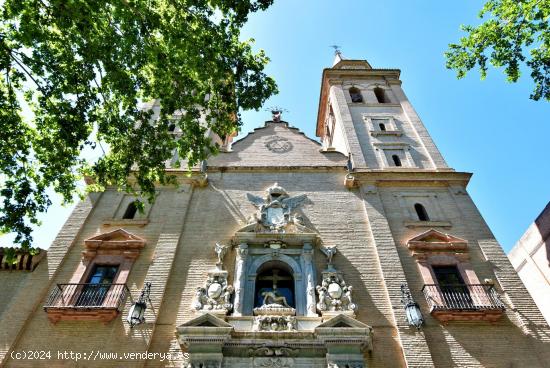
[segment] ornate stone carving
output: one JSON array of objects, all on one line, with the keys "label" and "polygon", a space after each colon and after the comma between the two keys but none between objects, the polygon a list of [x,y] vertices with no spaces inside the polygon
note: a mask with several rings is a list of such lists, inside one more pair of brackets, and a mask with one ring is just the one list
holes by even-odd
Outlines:
[{"label": "ornate stone carving", "polygon": [[326,248],[321,248],[321,251],[326,255],[327,259],[327,269],[330,270],[334,270],[334,266],[332,264],[332,259],[337,252],[337,248],[335,247],[324,247]]},{"label": "ornate stone carving", "polygon": [[217,243],[215,245],[215,251],[217,255],[218,259],[218,261],[216,265],[217,266],[219,270],[223,269],[223,259],[228,251],[230,247],[228,245],[224,245]]},{"label": "ornate stone carving", "polygon": [[317,309],[322,312],[325,311],[354,311],[358,308],[352,301],[351,292],[352,294],[352,286],[346,284],[341,275],[337,273],[323,273],[323,280],[321,285],[316,288],[319,295],[319,301],[317,304]]},{"label": "ornate stone carving", "polygon": [[218,259],[215,269],[208,272],[208,277],[204,287],[198,287],[196,291],[195,300],[193,304],[193,308],[200,311],[217,312],[225,314],[233,309],[233,305],[231,301],[235,288],[227,283],[228,272],[223,270],[223,260],[230,247],[227,245],[216,243],[214,249]]},{"label": "ornate stone carving", "polygon": [[292,150],[293,146],[291,142],[286,138],[279,136],[274,135],[274,136],[267,137],[265,145],[266,148],[271,151],[277,153],[284,153],[289,151]]},{"label": "ornate stone carving", "polygon": [[290,358],[282,357],[267,357],[265,358],[254,358],[254,367],[267,368],[289,368],[294,367],[294,359]]},{"label": "ornate stone carving", "polygon": [[286,316],[276,315],[278,316],[268,315],[263,315],[254,317],[254,321],[253,330],[256,331],[296,331],[296,317],[288,315]]},{"label": "ornate stone carving", "polygon": [[269,304],[265,304],[259,307],[254,308],[253,312],[255,316],[264,315],[295,315],[295,309],[288,306],[288,304],[284,305],[276,303],[271,303]]},{"label": "ornate stone carving", "polygon": [[221,272],[223,273],[215,274],[211,273],[208,278],[204,287],[198,287],[196,293],[196,298],[193,306],[196,310],[209,311],[221,311],[225,313],[231,311],[233,307],[231,300],[232,295],[234,291],[233,286],[227,284],[227,272]]},{"label": "ornate stone carving", "polygon": [[266,357],[273,356],[281,357],[282,356],[295,356],[299,353],[299,349],[293,349],[288,347],[284,345],[279,346],[275,346],[264,344],[257,347],[253,347],[248,350],[250,356],[256,356],[260,357],[262,356]]},{"label": "ornate stone carving", "polygon": [[257,232],[285,232],[285,227],[292,224],[301,226],[301,219],[293,213],[293,210],[303,203],[307,197],[305,194],[289,197],[285,189],[275,184],[266,190],[267,196],[263,198],[247,193],[247,198],[254,206],[258,208],[259,212],[253,215],[250,220],[250,224],[254,223],[258,225],[256,229]]}]

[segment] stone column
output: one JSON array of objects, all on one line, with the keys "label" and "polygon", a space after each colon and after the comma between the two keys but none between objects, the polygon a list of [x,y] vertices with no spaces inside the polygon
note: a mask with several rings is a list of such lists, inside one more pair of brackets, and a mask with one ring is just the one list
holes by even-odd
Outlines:
[{"label": "stone column", "polygon": [[316,309],[315,286],[315,277],[314,270],[312,262],[313,252],[313,248],[311,244],[305,243],[303,247],[302,255],[304,262],[304,268],[306,288],[306,316],[317,316]]},{"label": "stone column", "polygon": [[234,309],[233,316],[242,316],[243,301],[245,284],[246,279],[245,270],[246,259],[248,252],[248,244],[242,242],[237,248],[237,252],[235,265],[234,280]]}]

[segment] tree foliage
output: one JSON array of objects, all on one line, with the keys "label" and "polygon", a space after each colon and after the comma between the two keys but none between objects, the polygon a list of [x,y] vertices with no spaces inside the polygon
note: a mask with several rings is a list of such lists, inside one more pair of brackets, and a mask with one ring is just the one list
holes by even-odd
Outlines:
[{"label": "tree foliage", "polygon": [[[139,189],[147,197],[154,198],[154,183],[169,184],[173,179],[164,169],[174,150],[191,166],[217,150],[205,133],[209,128],[221,137],[233,134],[241,124],[239,110],[259,109],[266,99],[277,91],[275,82],[263,72],[268,59],[263,52],[255,53],[251,50],[251,41],[239,41],[240,30],[251,13],[267,9],[272,0],[5,0],[1,12],[0,32],[0,231],[16,233],[15,241],[25,247],[32,245],[31,224],[36,224],[38,214],[47,210],[51,203],[49,187],[69,202],[77,189],[77,181],[84,175],[91,176],[99,189],[110,184],[131,191]],[[88,162],[81,157],[82,150],[91,148],[99,150],[102,142],[108,152],[95,162]],[[140,102],[159,99],[162,107],[158,119],[153,120],[151,111],[140,109]],[[176,140],[168,131],[169,124],[176,124],[184,132]],[[174,119],[174,111],[185,112]],[[130,173],[136,182],[129,182]]]},{"label": "tree foliage", "polygon": [[472,69],[479,65],[482,80],[487,76],[488,64],[503,68],[509,82],[516,82],[521,74],[521,67],[524,63],[528,67],[535,86],[530,98],[536,100],[543,98],[550,102],[550,0],[489,0],[478,15],[486,20],[477,27],[471,26],[464,26],[460,27],[469,34],[460,40],[460,44],[449,44],[449,50],[445,53],[447,60],[447,68],[457,70],[457,78],[462,78]]}]

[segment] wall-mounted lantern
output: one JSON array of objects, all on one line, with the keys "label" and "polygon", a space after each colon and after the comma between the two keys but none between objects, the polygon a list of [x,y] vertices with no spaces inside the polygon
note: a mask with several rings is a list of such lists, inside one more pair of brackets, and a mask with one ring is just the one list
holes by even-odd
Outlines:
[{"label": "wall-mounted lantern", "polygon": [[409,325],[414,326],[419,330],[424,322],[424,319],[422,315],[419,307],[417,303],[413,299],[411,294],[408,288],[405,284],[401,284],[401,291],[402,295],[401,302],[403,305],[405,310]]},{"label": "wall-mounted lantern", "polygon": [[149,296],[150,293],[151,283],[147,282],[142,290],[140,295],[138,299],[132,306],[127,317],[127,321],[131,328],[146,321],[144,316],[147,306],[147,300],[151,304]]}]

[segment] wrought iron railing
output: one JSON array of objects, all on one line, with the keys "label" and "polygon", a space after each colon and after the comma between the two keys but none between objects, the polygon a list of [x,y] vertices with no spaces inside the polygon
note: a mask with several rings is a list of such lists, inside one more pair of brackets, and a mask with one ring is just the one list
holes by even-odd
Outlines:
[{"label": "wrought iron railing", "polygon": [[432,311],[437,310],[504,310],[505,307],[492,285],[484,284],[453,284],[442,286],[435,284],[424,285],[422,290],[429,305]]},{"label": "wrought iron railing", "polygon": [[120,310],[129,292],[126,284],[58,284],[51,293],[44,307],[45,309],[52,308],[87,308],[107,308]]}]

